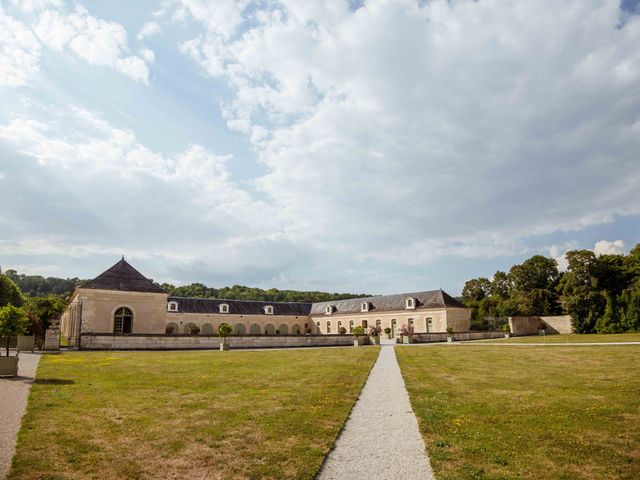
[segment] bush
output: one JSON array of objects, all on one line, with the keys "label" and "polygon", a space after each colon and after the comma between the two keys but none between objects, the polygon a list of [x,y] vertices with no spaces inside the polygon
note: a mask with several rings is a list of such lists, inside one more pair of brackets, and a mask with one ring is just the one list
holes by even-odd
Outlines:
[{"label": "bush", "polygon": [[176,329],[174,325],[167,325],[165,329],[165,333],[168,334],[174,334]]},{"label": "bush", "polygon": [[219,336],[224,338],[229,336],[233,330],[231,326],[227,323],[223,323],[218,327],[218,332]]},{"label": "bush", "polygon": [[190,328],[190,334],[193,335],[198,335],[200,332],[200,328],[196,325],[191,325]]},{"label": "bush", "polygon": [[6,337],[6,355],[9,356],[9,343],[11,338],[24,334],[28,326],[28,318],[23,309],[10,305],[0,308],[0,337]]},{"label": "bush", "polygon": [[414,333],[414,326],[412,325],[402,325],[400,332],[402,336],[406,336],[413,335]]},{"label": "bush", "polygon": [[446,329],[447,334],[451,336],[454,332],[453,327],[449,326]]},{"label": "bush", "polygon": [[382,329],[381,327],[376,325],[369,328],[369,336],[374,337],[376,337],[380,335],[382,331]]},{"label": "bush", "polygon": [[506,324],[502,326],[502,329],[505,334],[509,334],[511,333],[510,326],[507,324]]},{"label": "bush", "polygon": [[360,336],[364,334],[364,330],[362,326],[356,326],[353,330],[353,335],[356,336]]},{"label": "bush", "polygon": [[339,329],[339,334],[341,335],[345,335],[347,331],[345,327],[341,326]]},{"label": "bush", "polygon": [[384,329],[384,333],[388,335],[391,334],[392,330],[390,327],[387,327]]}]

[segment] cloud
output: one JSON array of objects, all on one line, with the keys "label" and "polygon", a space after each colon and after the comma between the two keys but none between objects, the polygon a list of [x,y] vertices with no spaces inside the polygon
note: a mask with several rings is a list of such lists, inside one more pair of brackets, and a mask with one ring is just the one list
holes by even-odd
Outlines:
[{"label": "cloud", "polygon": [[71,12],[67,12],[60,1],[29,1],[27,2],[14,2],[15,7],[27,13],[27,19],[23,22],[7,14],[0,4],[0,85],[19,86],[27,84],[31,76],[38,71],[43,45],[58,51],[67,51],[91,65],[110,67],[135,80],[148,84],[149,76],[150,50],[144,50],[141,57],[129,54],[126,29],[117,22],[107,21],[92,15],[83,6],[78,6]]},{"label": "cloud", "polygon": [[162,30],[160,26],[157,22],[146,22],[143,26],[139,32],[137,36],[138,40],[142,40],[153,35],[160,33]]},{"label": "cloud", "polygon": [[622,240],[610,241],[604,240],[597,241],[593,249],[596,256],[607,255],[621,255],[625,253],[625,244]]},{"label": "cloud", "polygon": [[0,86],[16,87],[27,84],[30,77],[39,70],[40,45],[37,39],[31,32],[27,26],[7,15],[0,4]]},{"label": "cloud", "polygon": [[225,80],[235,94],[221,105],[229,127],[248,136],[268,172],[254,184],[288,218],[286,234],[325,249],[374,258],[427,260],[448,255],[490,256],[518,253],[527,238],[609,222],[618,215],[640,215],[638,153],[640,149],[640,122],[637,117],[640,82],[640,20],[635,16],[618,29],[619,7],[618,1],[571,1],[560,12],[551,0],[524,5],[501,1],[370,2],[353,12],[346,2],[231,4],[220,12],[198,2],[180,2],[174,16],[202,27],[202,32],[181,44],[181,51],[193,59],[209,76]]}]

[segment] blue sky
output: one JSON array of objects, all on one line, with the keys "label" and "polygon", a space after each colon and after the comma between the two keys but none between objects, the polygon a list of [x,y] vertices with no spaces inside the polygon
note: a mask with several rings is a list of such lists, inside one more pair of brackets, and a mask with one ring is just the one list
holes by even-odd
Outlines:
[{"label": "blue sky", "polygon": [[217,286],[239,283],[264,287],[381,293],[441,288],[457,295],[468,278],[493,274],[537,253],[562,260],[566,250],[579,248],[624,253],[640,241],[640,23],[638,1],[567,0],[560,10],[556,1],[517,2],[488,0],[270,2],[177,0],[158,2],[66,2],[62,0],[3,0],[0,9],[0,266],[34,274],[93,277],[124,255],[147,276],[179,284],[197,281]]}]

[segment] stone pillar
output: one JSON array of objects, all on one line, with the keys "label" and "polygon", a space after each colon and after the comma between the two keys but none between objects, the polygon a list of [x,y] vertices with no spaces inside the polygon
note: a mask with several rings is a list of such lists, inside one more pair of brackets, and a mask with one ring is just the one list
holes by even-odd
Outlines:
[{"label": "stone pillar", "polygon": [[54,350],[56,351],[60,349],[60,330],[58,327],[46,329],[45,335],[44,350]]}]

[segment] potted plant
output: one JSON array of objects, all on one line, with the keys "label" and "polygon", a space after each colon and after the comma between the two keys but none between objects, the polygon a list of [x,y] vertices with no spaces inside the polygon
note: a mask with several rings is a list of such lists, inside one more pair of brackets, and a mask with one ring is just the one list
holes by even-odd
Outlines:
[{"label": "potted plant", "polygon": [[387,339],[391,339],[391,337],[392,329],[390,327],[386,327],[384,330],[384,332],[387,336]]},{"label": "potted plant", "polygon": [[369,335],[371,343],[372,343],[376,345],[380,345],[380,335],[382,331],[382,329],[380,326],[376,325],[369,328]]},{"label": "potted plant", "polygon": [[18,354],[15,356],[9,356],[10,350],[10,339],[24,333],[28,326],[28,318],[25,312],[20,308],[10,305],[0,308],[0,337],[6,338],[6,357],[0,356],[0,376],[16,376],[18,371]]},{"label": "potted plant", "polygon": [[546,328],[547,328],[546,324],[541,321],[539,324],[538,329],[539,335],[545,335],[546,333]]},{"label": "potted plant", "polygon": [[449,343],[453,343],[454,338],[453,333],[454,333],[453,328],[454,327],[448,326],[446,330],[447,336],[447,342]]},{"label": "potted plant", "polygon": [[505,324],[502,328],[504,333],[505,338],[510,338],[511,332],[509,324]]},{"label": "potted plant", "polygon": [[411,344],[413,343],[413,339],[414,329],[413,325],[402,325],[400,332],[402,339],[402,343],[407,344]]},{"label": "potted plant", "polygon": [[366,339],[366,337],[364,337],[364,330],[362,326],[357,326],[353,329],[354,341],[354,346],[360,346],[364,344]]},{"label": "potted plant", "polygon": [[200,329],[197,325],[193,324],[190,327],[190,334],[193,335],[199,335],[200,333]]},{"label": "potted plant", "polygon": [[233,330],[231,326],[227,323],[222,323],[218,329],[218,334],[222,339],[220,346],[220,351],[224,351],[229,350],[229,345],[227,339],[227,337],[231,334]]},{"label": "potted plant", "polygon": [[339,329],[339,334],[341,335],[345,335],[347,331],[345,327],[343,326],[342,325]]}]

